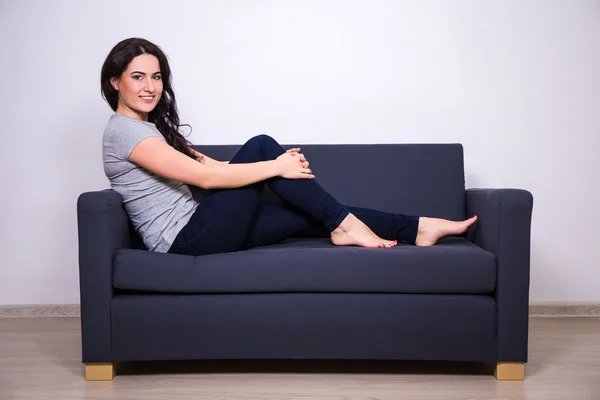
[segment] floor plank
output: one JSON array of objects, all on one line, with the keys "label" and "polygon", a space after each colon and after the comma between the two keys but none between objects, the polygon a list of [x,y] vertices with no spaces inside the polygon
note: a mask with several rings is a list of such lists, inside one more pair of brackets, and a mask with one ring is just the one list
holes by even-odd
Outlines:
[{"label": "floor plank", "polygon": [[424,362],[260,361],[164,362],[118,364],[116,380],[109,382],[86,382],[83,378],[84,369],[81,362],[80,318],[0,318],[0,399],[173,399],[252,400],[256,399],[283,400],[342,399],[347,400],[376,399],[381,400],[405,398],[424,399],[600,399],[600,318],[563,318],[541,317],[530,319],[530,356],[525,368],[526,379],[522,382],[497,382],[493,376],[493,364]]}]

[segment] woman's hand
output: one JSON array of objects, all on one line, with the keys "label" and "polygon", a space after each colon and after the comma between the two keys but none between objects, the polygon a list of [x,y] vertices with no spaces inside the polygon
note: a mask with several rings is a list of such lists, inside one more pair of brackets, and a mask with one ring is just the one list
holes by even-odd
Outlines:
[{"label": "woman's hand", "polygon": [[302,164],[304,168],[308,168],[309,164],[304,155],[300,153],[301,148],[294,148],[286,150],[287,153],[299,153],[299,154],[301,157]]},{"label": "woman's hand", "polygon": [[277,158],[276,161],[279,167],[279,171],[278,176],[288,179],[314,179],[315,177],[312,172],[308,167],[309,164],[301,153],[298,152],[300,148],[298,148],[288,150]]}]

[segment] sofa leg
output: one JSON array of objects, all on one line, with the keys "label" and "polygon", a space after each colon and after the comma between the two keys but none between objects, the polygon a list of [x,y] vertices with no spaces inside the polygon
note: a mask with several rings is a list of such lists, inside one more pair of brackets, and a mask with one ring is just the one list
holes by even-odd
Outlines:
[{"label": "sofa leg", "polygon": [[496,365],[494,375],[497,380],[524,380],[524,369],[525,365],[524,363],[506,362],[498,362]]},{"label": "sofa leg", "polygon": [[116,375],[114,363],[85,363],[85,377],[86,381],[112,381]]}]

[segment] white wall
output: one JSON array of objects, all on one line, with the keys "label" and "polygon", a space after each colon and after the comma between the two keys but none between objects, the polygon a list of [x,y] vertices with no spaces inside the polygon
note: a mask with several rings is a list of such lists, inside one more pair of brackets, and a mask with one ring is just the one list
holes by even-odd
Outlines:
[{"label": "white wall", "polygon": [[600,163],[596,155],[600,146],[600,5],[597,0],[483,1],[284,0],[170,1],[50,1],[0,0],[0,126],[1,200],[0,304],[79,303],[75,201],[81,192],[108,187],[101,163],[101,134],[111,111],[99,95],[99,69],[111,47],[125,37],[142,36],[160,45],[171,60],[182,121],[193,125],[192,142],[211,144],[242,143],[256,133],[267,132],[283,143],[403,143],[459,142],[464,144],[467,187],[512,187],[529,189],[535,196],[532,234],[531,301],[600,301],[599,225]]}]

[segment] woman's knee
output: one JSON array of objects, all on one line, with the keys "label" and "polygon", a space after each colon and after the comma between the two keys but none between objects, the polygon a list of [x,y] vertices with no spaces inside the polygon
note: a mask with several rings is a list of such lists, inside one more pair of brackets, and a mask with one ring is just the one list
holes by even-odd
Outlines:
[{"label": "woman's knee", "polygon": [[276,143],[274,139],[267,135],[261,134],[253,137],[246,141],[246,142],[231,160],[230,163],[249,163],[268,160],[269,159],[268,154],[273,152],[269,150],[273,148],[273,143]]},{"label": "woman's knee", "polygon": [[285,150],[275,139],[268,135],[264,134],[260,134],[251,138],[249,142],[251,147],[259,149],[261,153],[265,160],[273,159],[278,157],[281,154],[285,152]]},{"label": "woman's knee", "polygon": [[248,140],[248,142],[257,143],[272,142],[270,143],[274,142],[277,143],[275,139],[270,136],[266,134],[261,134],[257,135]]}]

